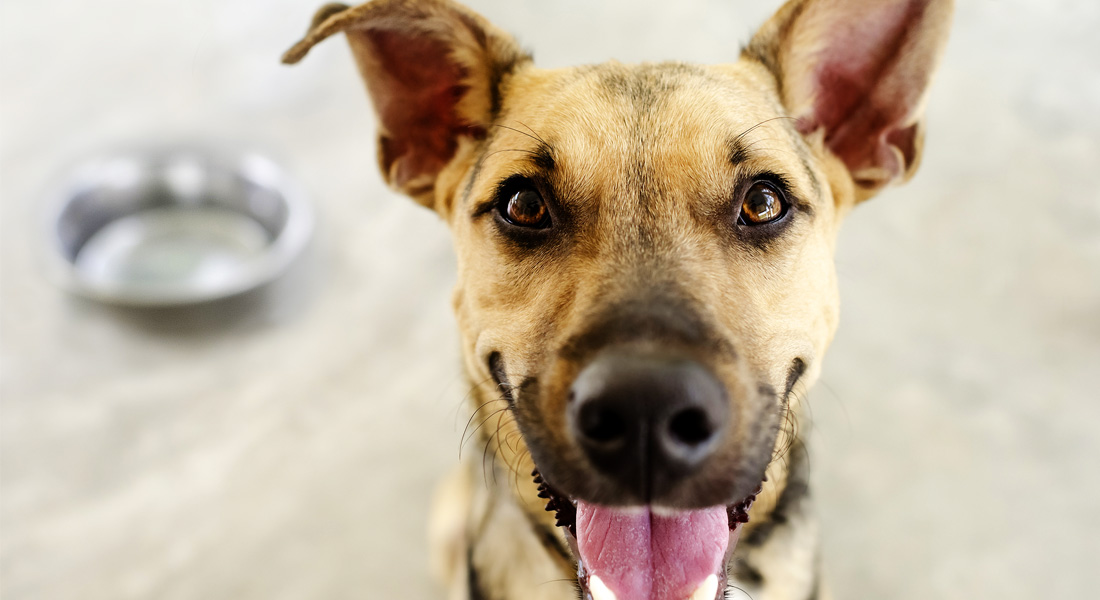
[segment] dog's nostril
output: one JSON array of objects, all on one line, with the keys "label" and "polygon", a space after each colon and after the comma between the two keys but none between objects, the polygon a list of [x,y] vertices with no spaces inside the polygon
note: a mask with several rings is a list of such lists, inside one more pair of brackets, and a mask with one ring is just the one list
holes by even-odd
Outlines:
[{"label": "dog's nostril", "polygon": [[606,407],[590,406],[580,412],[579,424],[581,433],[590,441],[606,444],[622,439],[626,436],[628,424],[623,415]]},{"label": "dog's nostril", "polygon": [[669,431],[673,440],[688,446],[698,446],[712,437],[713,430],[706,414],[703,410],[696,408],[689,408],[679,412],[673,416],[669,422]]}]

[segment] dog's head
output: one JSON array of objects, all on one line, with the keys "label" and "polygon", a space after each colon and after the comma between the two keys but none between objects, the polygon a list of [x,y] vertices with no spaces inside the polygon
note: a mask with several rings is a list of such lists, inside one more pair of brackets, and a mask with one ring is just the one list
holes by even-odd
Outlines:
[{"label": "dog's head", "polygon": [[[346,33],[379,119],[379,165],[389,184],[440,214],[451,225],[457,249],[459,281],[454,299],[470,378],[481,386],[481,411],[503,408],[492,446],[513,469],[537,467],[559,509],[574,505],[579,514],[563,516],[592,581],[581,578],[595,596],[682,598],[720,572],[741,512],[760,484],[776,447],[785,443],[781,422],[799,396],[791,390],[814,380],[838,320],[833,244],[841,219],[851,207],[914,172],[922,150],[921,115],[925,91],[943,46],[952,5],[950,0],[792,0],[765,24],[733,64],[700,66],[672,63],[625,66],[617,63],[543,71],[507,36],[472,11],[446,0],[378,0],[355,8],[332,4],[320,10],[307,37],[287,53],[286,61],[297,61],[317,42],[336,32]],[[677,557],[648,555],[658,545]]]}]

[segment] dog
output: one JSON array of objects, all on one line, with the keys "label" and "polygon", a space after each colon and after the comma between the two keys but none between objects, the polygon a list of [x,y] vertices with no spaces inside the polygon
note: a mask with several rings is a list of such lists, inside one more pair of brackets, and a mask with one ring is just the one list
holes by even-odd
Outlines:
[{"label": "dog", "polygon": [[790,0],[755,34],[732,65],[606,64],[542,71],[512,38],[469,9],[449,0],[378,0],[355,7],[329,3],[317,12],[305,38],[287,52],[283,62],[296,63],[317,43],[336,33],[345,33],[378,118],[378,164],[387,184],[440,215],[451,227],[457,252],[458,280],[453,300],[472,397],[472,429],[487,455],[463,462],[439,488],[431,521],[434,567],[453,600],[711,600],[746,594],[758,600],[826,598],[798,420],[839,320],[834,250],[839,224],[851,208],[916,172],[923,149],[923,106],[950,27],[953,0]]}]

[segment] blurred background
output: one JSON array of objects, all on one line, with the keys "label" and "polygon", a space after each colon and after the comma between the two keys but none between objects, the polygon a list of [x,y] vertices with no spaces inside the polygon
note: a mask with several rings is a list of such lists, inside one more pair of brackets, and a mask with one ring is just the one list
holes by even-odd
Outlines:
[{"label": "blurred background", "polygon": [[[372,114],[343,40],[321,44],[299,67],[282,67],[279,54],[303,33],[316,6],[303,0],[55,1],[4,0],[0,5],[0,317],[0,595],[9,600],[440,598],[428,576],[425,525],[429,493],[439,476],[457,463],[465,392],[449,303],[455,265],[446,230],[434,215],[385,189],[375,169]],[[829,578],[838,598],[957,599],[1088,598],[1100,588],[1100,391],[1100,4],[1092,0],[960,0],[952,39],[930,99],[926,157],[917,178],[859,208],[844,226],[838,252],[843,319],[820,385],[812,392],[812,466]],[[278,158],[303,184],[319,214],[314,243],[286,277],[258,293],[207,308],[166,311],[111,308],[64,294],[42,277],[37,221],[45,193],[70,161],[105,148],[158,140],[196,140],[253,145]],[[540,66],[644,60],[730,61],[779,0],[558,0],[469,0],[469,4],[533,49]]]}]

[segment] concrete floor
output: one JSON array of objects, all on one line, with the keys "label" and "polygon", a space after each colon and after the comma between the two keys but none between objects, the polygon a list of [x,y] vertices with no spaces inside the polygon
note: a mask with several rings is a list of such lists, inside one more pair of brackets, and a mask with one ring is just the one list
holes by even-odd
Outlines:
[{"label": "concrete floor", "polygon": [[[61,0],[0,3],[0,126],[2,406],[0,417],[0,596],[12,600],[439,598],[427,574],[423,528],[432,481],[457,461],[463,392],[449,303],[454,264],[446,231],[433,215],[384,190],[374,169],[371,115],[343,43],[328,43],[294,70],[277,65],[279,53],[302,32],[314,6],[291,0],[198,0],[175,2]],[[1092,0],[962,0],[945,64],[931,97],[927,157],[916,180],[861,207],[845,226],[839,251],[843,319],[820,386],[813,392],[813,472],[825,533],[827,570],[838,598],[963,599],[1090,598],[1100,589],[1100,392],[1100,4]],[[110,309],[63,295],[42,279],[36,261],[34,217],[52,177],[73,156],[126,141],[181,138],[252,141],[280,156],[303,181],[321,211],[318,241],[295,273],[265,293],[207,310],[156,313]],[[727,61],[778,2],[715,0],[562,0],[554,3],[472,0],[471,5],[520,37],[545,67],[605,59]]]}]

